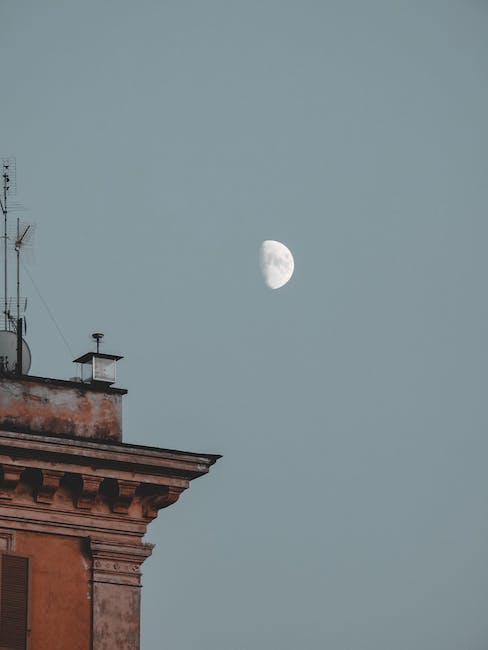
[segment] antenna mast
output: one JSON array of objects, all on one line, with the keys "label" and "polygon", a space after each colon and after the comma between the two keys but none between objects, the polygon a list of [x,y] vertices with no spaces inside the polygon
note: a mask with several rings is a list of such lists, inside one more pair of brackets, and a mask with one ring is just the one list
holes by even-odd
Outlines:
[{"label": "antenna mast", "polygon": [[4,303],[3,307],[4,317],[4,329],[9,330],[8,287],[8,199],[9,194],[12,190],[12,184],[15,186],[16,167],[15,158],[2,158],[2,197],[0,200],[0,207],[3,215],[4,225],[3,242],[4,264]]},{"label": "antenna mast", "polygon": [[33,229],[31,224],[23,224],[21,229],[19,217],[17,219],[17,228],[15,244],[17,271],[17,322],[19,323],[21,318],[20,299],[20,252],[25,243],[28,241],[29,237],[32,233]]},{"label": "antenna mast", "polygon": [[[28,373],[30,366],[31,358],[30,351],[27,344],[22,337],[24,320],[21,314],[25,307],[21,307],[20,286],[20,254],[26,246],[33,233],[33,225],[23,225],[18,218],[15,231],[9,233],[8,212],[9,207],[15,209],[15,204],[11,205],[10,196],[16,189],[16,165],[15,158],[0,157],[2,184],[0,188],[0,208],[3,215],[4,227],[3,237],[4,273],[3,322],[0,326],[0,375],[7,375],[15,374],[21,376]],[[16,314],[14,305],[15,299],[8,296],[9,249],[15,249],[17,278],[16,287]],[[13,262],[10,269],[13,270]]]},{"label": "antenna mast", "polygon": [[8,294],[8,285],[7,276],[8,272],[7,255],[7,241],[8,237],[7,222],[7,216],[8,212],[7,207],[7,199],[9,187],[9,165],[8,161],[3,161],[2,177],[3,179],[3,202],[1,203],[1,207],[4,218],[4,233],[3,237],[4,241],[4,313],[4,329],[7,330],[8,322],[7,310]]}]

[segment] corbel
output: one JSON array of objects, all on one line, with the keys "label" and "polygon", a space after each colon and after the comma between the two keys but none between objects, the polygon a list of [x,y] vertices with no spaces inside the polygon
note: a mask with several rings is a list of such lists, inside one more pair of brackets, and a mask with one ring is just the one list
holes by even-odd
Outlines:
[{"label": "corbel", "polygon": [[3,478],[0,488],[0,499],[12,499],[15,490],[19,482],[21,474],[25,468],[25,466],[6,464],[2,464]]},{"label": "corbel", "polygon": [[119,514],[127,514],[130,506],[134,498],[136,490],[140,482],[117,479],[118,483],[119,493],[115,498],[112,505],[112,512]]},{"label": "corbel", "polygon": [[51,504],[55,494],[59,487],[61,478],[64,476],[64,472],[58,470],[42,469],[43,484],[38,489],[36,495],[36,502],[47,504]]},{"label": "corbel", "polygon": [[144,517],[148,519],[154,519],[157,515],[159,510],[167,507],[173,504],[177,501],[184,489],[183,487],[169,486],[164,486],[155,488],[155,491],[142,499],[142,512]]},{"label": "corbel", "polygon": [[98,494],[99,488],[102,478],[91,475],[81,474],[82,482],[82,489],[76,501],[76,507],[83,510],[91,510]]}]

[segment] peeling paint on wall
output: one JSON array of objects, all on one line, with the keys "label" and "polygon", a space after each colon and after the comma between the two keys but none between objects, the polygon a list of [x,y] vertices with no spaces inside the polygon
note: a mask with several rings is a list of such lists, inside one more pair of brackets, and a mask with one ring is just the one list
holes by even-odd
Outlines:
[{"label": "peeling paint on wall", "polygon": [[86,385],[52,380],[12,378],[0,378],[0,428],[31,433],[47,433],[54,435],[102,440],[113,440],[120,441],[122,437],[122,408],[121,399],[124,392],[108,388],[104,390]]}]

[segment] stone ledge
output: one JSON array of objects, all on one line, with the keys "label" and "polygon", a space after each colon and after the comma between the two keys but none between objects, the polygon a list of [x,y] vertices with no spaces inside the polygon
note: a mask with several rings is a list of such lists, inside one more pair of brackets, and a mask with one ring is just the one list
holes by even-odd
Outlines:
[{"label": "stone ledge", "polygon": [[153,476],[177,476],[190,480],[208,474],[209,468],[222,456],[215,454],[207,454],[165,449],[118,442],[96,442],[89,440],[72,439],[21,432],[0,430],[0,455],[14,456],[19,459],[26,457],[34,457],[50,466],[55,462],[116,470],[130,468],[130,471]]}]

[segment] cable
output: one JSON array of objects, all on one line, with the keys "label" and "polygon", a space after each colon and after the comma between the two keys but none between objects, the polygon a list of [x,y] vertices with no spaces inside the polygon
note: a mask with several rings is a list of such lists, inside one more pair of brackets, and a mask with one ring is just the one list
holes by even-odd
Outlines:
[{"label": "cable", "polygon": [[23,262],[21,262],[23,269],[26,273],[35,289],[46,310],[62,339],[72,358],[75,356],[75,355],[59,326],[46,301],[45,300],[26,266]]}]

